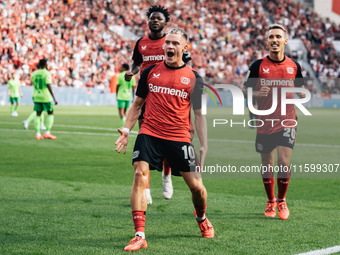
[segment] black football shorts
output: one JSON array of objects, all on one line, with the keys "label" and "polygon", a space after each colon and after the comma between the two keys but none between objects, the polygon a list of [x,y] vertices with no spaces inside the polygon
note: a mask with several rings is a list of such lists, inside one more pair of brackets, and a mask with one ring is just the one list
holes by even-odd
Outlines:
[{"label": "black football shorts", "polygon": [[185,142],[172,141],[159,138],[144,134],[139,134],[136,140],[133,152],[133,157],[132,162],[143,161],[148,162],[151,170],[155,170],[162,171],[164,158],[165,160],[166,158],[171,168],[171,173],[176,176],[181,176],[180,172],[194,172],[197,164],[197,159],[193,145],[189,143]]},{"label": "black football shorts", "polygon": [[269,153],[278,146],[282,146],[292,148],[292,150],[295,144],[296,138],[297,131],[296,133],[296,128],[284,128],[284,129],[276,133],[268,134],[257,134],[256,139],[255,147],[257,152],[266,154]]}]

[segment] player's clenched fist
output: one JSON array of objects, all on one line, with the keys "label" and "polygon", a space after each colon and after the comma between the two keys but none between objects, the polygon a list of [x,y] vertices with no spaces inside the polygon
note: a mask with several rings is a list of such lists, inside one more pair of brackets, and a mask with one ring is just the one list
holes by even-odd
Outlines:
[{"label": "player's clenched fist", "polygon": [[260,91],[258,91],[258,96],[260,97],[264,97],[268,96],[268,94],[270,90],[270,88],[268,87],[263,87],[265,86],[261,87]]},{"label": "player's clenched fist", "polygon": [[130,81],[132,79],[133,75],[131,72],[126,72],[124,77],[126,81]]}]

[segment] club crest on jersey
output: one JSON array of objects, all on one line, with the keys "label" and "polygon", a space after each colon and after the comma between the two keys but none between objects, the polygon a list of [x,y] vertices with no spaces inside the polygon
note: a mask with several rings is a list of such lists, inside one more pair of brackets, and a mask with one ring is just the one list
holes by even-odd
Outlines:
[{"label": "club crest on jersey", "polygon": [[190,79],[186,77],[182,76],[180,79],[180,82],[185,85],[189,85],[190,81]]},{"label": "club crest on jersey", "polygon": [[268,69],[264,69],[263,67],[263,73],[269,73],[269,67]]},{"label": "club crest on jersey", "polygon": [[159,78],[160,77],[160,73],[158,74],[153,73],[153,77],[151,78]]},{"label": "club crest on jersey", "polygon": [[288,74],[293,74],[294,72],[294,68],[292,67],[287,67],[287,69],[286,69]]},{"label": "club crest on jersey", "polygon": [[142,51],[143,50],[146,50],[146,46],[147,48],[146,44],[145,46],[141,46]]}]

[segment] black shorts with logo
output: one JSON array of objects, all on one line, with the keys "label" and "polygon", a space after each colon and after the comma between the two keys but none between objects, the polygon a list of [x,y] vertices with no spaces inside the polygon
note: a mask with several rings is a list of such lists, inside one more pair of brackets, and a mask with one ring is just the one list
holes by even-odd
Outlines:
[{"label": "black shorts with logo", "polygon": [[137,137],[134,148],[132,162],[144,161],[150,164],[150,170],[158,169],[156,170],[162,171],[164,158],[166,158],[171,168],[171,174],[177,176],[181,176],[180,171],[185,172],[195,171],[195,168],[197,164],[197,160],[193,145],[189,143],[185,142],[172,141],[159,138],[144,134],[139,134]]},{"label": "black shorts with logo", "polygon": [[257,134],[256,139],[255,147],[257,152],[266,154],[269,153],[278,146],[281,146],[288,147],[293,149],[296,139],[296,128],[284,128],[284,129],[276,133],[268,134]]}]

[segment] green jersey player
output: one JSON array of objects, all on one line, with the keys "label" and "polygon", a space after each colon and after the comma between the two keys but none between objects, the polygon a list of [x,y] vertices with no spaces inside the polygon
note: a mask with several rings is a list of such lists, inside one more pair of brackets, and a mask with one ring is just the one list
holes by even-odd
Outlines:
[{"label": "green jersey player", "polygon": [[[54,96],[53,91],[51,87],[52,81],[50,72],[47,69],[47,59],[41,59],[36,67],[39,69],[32,73],[31,77],[31,81],[34,88],[33,95],[34,107],[34,111],[36,111],[36,116],[34,122],[36,133],[36,139],[39,140],[45,138],[52,139],[56,139],[56,136],[51,135],[50,131],[53,125],[54,121],[52,98],[57,106],[57,102],[58,103]],[[40,133],[41,123],[41,115],[42,111],[46,111],[48,115],[46,119],[46,131],[42,137]]]},{"label": "green jersey player", "polygon": [[16,117],[18,116],[17,111],[19,104],[19,96],[23,96],[20,89],[20,80],[15,78],[14,78],[13,74],[11,74],[11,78],[8,81],[8,91],[10,98],[10,104],[11,102],[10,110],[11,116]]},{"label": "green jersey player", "polygon": [[123,64],[120,69],[121,73],[118,77],[117,86],[116,96],[117,94],[117,102],[119,114],[122,121],[121,122],[121,126],[124,127],[127,111],[129,107],[131,96],[131,88],[135,89],[136,83],[135,78],[133,75],[130,81],[126,81],[124,77],[125,77],[125,73],[129,70],[129,65],[127,64]]}]

